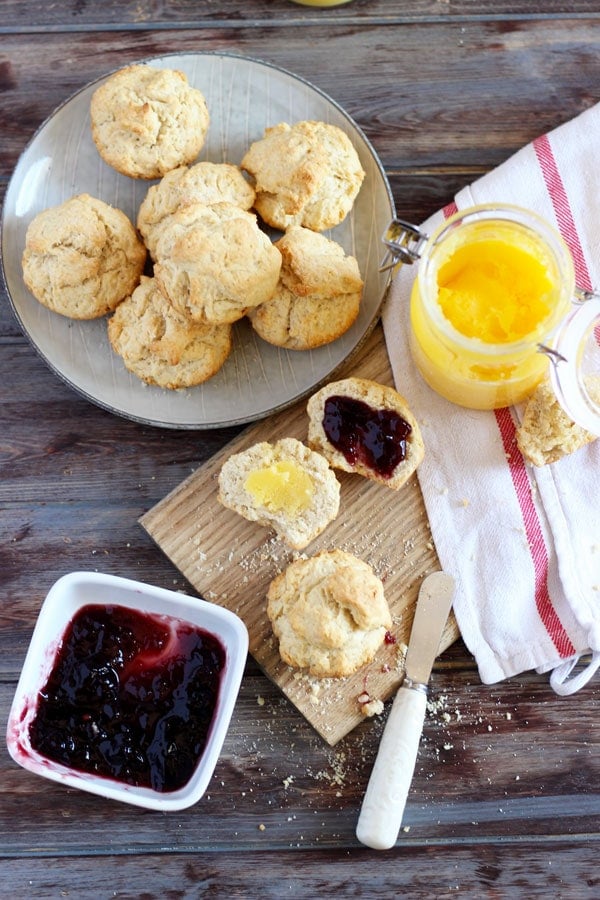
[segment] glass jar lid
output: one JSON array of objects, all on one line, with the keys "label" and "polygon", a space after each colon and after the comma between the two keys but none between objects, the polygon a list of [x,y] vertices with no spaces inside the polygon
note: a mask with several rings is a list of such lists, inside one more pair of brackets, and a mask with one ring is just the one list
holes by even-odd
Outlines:
[{"label": "glass jar lid", "polygon": [[573,421],[595,435],[600,436],[600,295],[581,293],[579,302],[561,323],[555,334],[551,349],[545,348],[551,360],[551,379],[558,401]]}]

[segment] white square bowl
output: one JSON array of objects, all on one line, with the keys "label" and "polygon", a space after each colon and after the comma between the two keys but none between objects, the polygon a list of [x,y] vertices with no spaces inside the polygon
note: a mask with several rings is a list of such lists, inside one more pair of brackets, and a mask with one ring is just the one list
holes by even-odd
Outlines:
[{"label": "white square bowl", "polygon": [[[248,632],[243,622],[231,611],[204,600],[120,577],[97,573],[75,572],[61,577],[50,589],[40,611],[18,684],[8,720],[7,745],[13,760],[30,771],[69,786],[145,808],[164,811],[180,810],[195,804],[204,793],[215,768],[237,698],[248,651]],[[220,690],[204,750],[192,776],[183,787],[167,792],[126,784],[113,779],[69,768],[38,753],[31,745],[29,731],[37,711],[39,692],[47,682],[66,631],[76,614],[87,605],[117,606],[153,616],[168,616],[204,630],[218,639],[225,652],[225,662],[220,681]]]}]

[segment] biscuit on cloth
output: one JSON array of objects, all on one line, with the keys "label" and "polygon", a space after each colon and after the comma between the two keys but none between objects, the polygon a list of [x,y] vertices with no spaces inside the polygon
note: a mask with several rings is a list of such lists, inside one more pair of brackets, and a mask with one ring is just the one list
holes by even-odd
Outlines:
[{"label": "biscuit on cloth", "polygon": [[324,458],[295,438],[283,438],[274,443],[260,442],[241,452],[234,454],[227,459],[220,470],[218,499],[222,504],[250,521],[273,529],[280,538],[294,549],[301,550],[323,531],[329,522],[337,516],[340,499],[340,485],[335,475]]},{"label": "biscuit on cloth", "polygon": [[414,472],[424,456],[424,445],[420,428],[405,399],[393,388],[368,379],[349,377],[326,385],[310,397],[307,406],[309,421],[307,444],[324,456],[332,467],[345,471],[356,473],[398,491]]},{"label": "biscuit on cloth", "polygon": [[231,326],[196,324],[176,311],[158,288],[154,279],[142,275],[141,283],[132,294],[120,304],[108,322],[108,336],[114,351],[123,358],[126,368],[147,383],[170,389],[185,388],[200,384],[215,375],[231,352]]},{"label": "biscuit on cloth", "polygon": [[[560,405],[549,380],[545,379],[538,386],[526,403],[522,421],[516,430],[517,445],[524,458],[529,462],[538,467],[555,462],[595,440],[597,436],[572,421]],[[600,376],[589,376],[586,380],[586,388],[596,403],[600,403]]]},{"label": "biscuit on cloth", "polygon": [[59,205],[44,210],[37,214],[28,226],[22,260],[24,282],[37,300],[49,309],[66,317],[85,320],[99,318],[112,311],[138,285],[148,253],[133,225],[123,212],[87,194],[79,194]]},{"label": "biscuit on cloth", "polygon": [[339,244],[321,234],[300,226],[292,226],[275,245],[282,255],[282,266],[278,286],[272,299],[248,313],[251,324],[260,337],[274,345],[295,350],[305,350],[318,347],[337,339],[353,325],[359,313],[363,284],[357,261],[353,256],[347,255]]},{"label": "biscuit on cloth", "polygon": [[97,88],[92,95],[90,110],[93,140],[100,155],[105,162],[122,174],[135,178],[148,179],[159,178],[172,169],[193,162],[204,145],[210,119],[206,101],[202,92],[190,85],[185,74],[179,70],[157,68],[143,64],[135,64],[118,70]]},{"label": "biscuit on cloth", "polygon": [[371,661],[384,641],[386,632],[392,627],[392,621],[382,583],[369,565],[351,554],[339,549],[321,551],[311,558],[298,558],[270,583],[267,595],[267,612],[275,635],[278,639],[280,656],[287,664],[297,668],[306,668],[313,676],[338,678],[350,675]]},{"label": "biscuit on cloth", "polygon": [[319,231],[334,227],[343,221],[351,209],[364,179],[365,174],[356,151],[347,135],[337,126],[317,121],[301,121],[291,125],[284,122],[266,129],[262,138],[252,144],[242,159],[241,167],[255,178],[256,199],[255,208],[267,225],[284,230],[295,224]]},{"label": "biscuit on cloth", "polygon": [[243,174],[240,168],[228,163],[216,163],[203,161],[191,166],[181,166],[168,172],[157,184],[150,187],[138,211],[137,226],[152,257],[156,257],[156,244],[159,231],[174,213],[180,208],[197,202],[209,205],[216,202],[228,202],[247,210],[253,206],[255,193],[253,188]]},{"label": "biscuit on cloth", "polygon": [[276,290],[281,266],[281,254],[268,237],[258,226],[255,215],[229,203],[217,203],[209,206],[196,203],[180,209],[170,217],[168,225],[161,229],[156,248],[155,276],[162,290],[178,311],[196,321],[215,324],[228,324],[240,319],[252,308],[270,299]]}]

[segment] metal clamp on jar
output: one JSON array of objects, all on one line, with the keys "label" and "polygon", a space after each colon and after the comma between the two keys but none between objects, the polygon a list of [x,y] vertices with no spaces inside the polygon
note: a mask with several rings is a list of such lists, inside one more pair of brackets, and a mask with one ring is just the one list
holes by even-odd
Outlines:
[{"label": "metal clamp on jar", "polygon": [[530,395],[549,369],[560,404],[574,421],[596,434],[600,434],[600,296],[576,289],[572,257],[560,235],[541,216],[513,205],[485,204],[460,211],[442,223],[430,236],[409,223],[395,218],[382,238],[387,250],[381,268],[393,268],[399,263],[420,262],[410,301],[410,343],[413,360],[426,382],[446,399],[468,408],[493,409],[519,403]]}]

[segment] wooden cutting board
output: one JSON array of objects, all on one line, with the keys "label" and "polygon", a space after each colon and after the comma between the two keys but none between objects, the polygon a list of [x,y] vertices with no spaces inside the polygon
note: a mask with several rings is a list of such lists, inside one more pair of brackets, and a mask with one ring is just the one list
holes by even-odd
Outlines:
[{"label": "wooden cutting board", "polygon": [[[291,436],[305,441],[307,433],[306,401],[302,402],[248,428],[139,519],[141,525],[202,596],[237,613],[247,625],[250,638],[250,652],[267,675],[274,680],[327,743],[333,745],[364,719],[358,697],[366,691],[371,698],[385,700],[394,694],[403,677],[403,659],[411,627],[418,590],[424,575],[440,568],[416,475],[397,492],[353,474],[337,472],[341,485],[340,513],[335,521],[303,551],[307,555],[336,546],[367,561],[382,580],[394,622],[392,632],[395,642],[384,644],[374,661],[356,675],[342,679],[317,679],[282,663],[266,612],[266,593],[270,580],[297,556],[267,529],[247,521],[217,502],[217,476],[226,457],[259,441]],[[335,376],[358,375],[391,385],[393,381],[381,327],[377,327],[345,370]],[[456,622],[451,614],[440,645],[440,653],[458,637]]]}]

